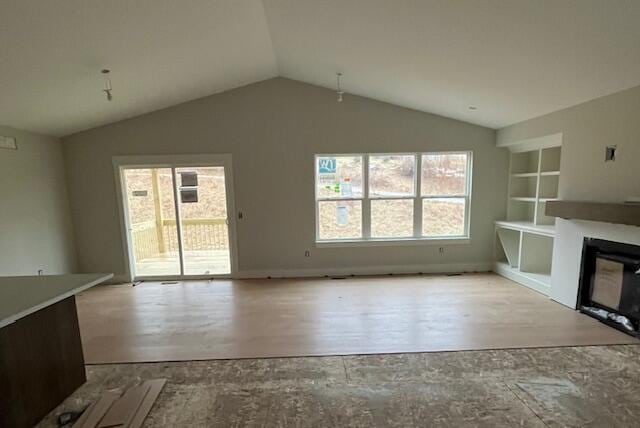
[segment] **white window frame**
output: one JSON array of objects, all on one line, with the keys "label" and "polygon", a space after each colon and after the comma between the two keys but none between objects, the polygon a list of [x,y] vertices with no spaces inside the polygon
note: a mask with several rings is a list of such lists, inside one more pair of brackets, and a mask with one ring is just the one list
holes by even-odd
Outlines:
[{"label": "white window frame", "polygon": [[[420,161],[421,156],[417,153],[411,152],[404,152],[400,153],[370,153],[366,155],[367,179],[366,187],[367,189],[367,202],[369,214],[367,224],[369,233],[366,237],[368,241],[399,241],[419,239],[420,224],[416,222],[416,208],[419,202],[418,199],[419,191],[418,187],[420,183],[418,177],[419,173]],[[370,187],[368,179],[369,169],[369,163],[370,157],[378,157],[381,156],[414,156],[414,193],[411,195],[385,196],[370,196],[369,191]],[[388,200],[413,200],[413,231],[412,236],[404,237],[371,237],[371,200],[385,201]],[[363,221],[366,219],[363,216]]]},{"label": "white window frame", "polygon": [[[473,151],[438,151],[435,152],[364,153],[316,154],[313,159],[315,218],[315,241],[317,247],[364,246],[391,245],[411,245],[468,244],[471,238],[470,229],[473,155]],[[415,156],[414,195],[398,196],[370,197],[369,192],[369,162],[371,156]],[[438,154],[467,154],[466,185],[466,193],[459,195],[422,196],[422,155],[436,155]],[[341,197],[326,198],[318,196],[318,159],[326,157],[362,157],[362,196],[345,198]],[[362,233],[362,238],[334,239],[320,239],[319,210],[320,201],[360,201],[362,205],[361,225]],[[465,198],[465,209],[464,234],[453,236],[422,236],[423,200],[428,199],[445,199],[448,198]],[[413,200],[413,235],[409,237],[371,237],[371,200]]]},{"label": "white window frame", "polygon": [[[348,154],[331,154],[315,155],[313,168],[314,174],[315,215],[315,230],[316,244],[323,243],[339,243],[362,242],[367,234],[365,231],[365,225],[363,221],[365,217],[365,201],[368,196],[368,190],[367,186],[368,178],[368,163],[365,165],[366,154],[358,153],[350,153]],[[358,197],[318,197],[318,185],[317,181],[318,175],[318,159],[323,157],[361,157],[362,196]],[[362,215],[361,222],[362,238],[333,239],[329,240],[320,240],[319,211],[320,202],[326,202],[328,201],[332,202],[341,201],[361,201],[361,209]]]},{"label": "white window frame", "polygon": [[[422,164],[422,159],[423,155],[444,155],[467,154],[465,193],[457,195],[433,195],[423,196],[420,188],[420,202],[421,206],[420,215],[422,222],[422,206],[425,199],[465,199],[464,226],[464,231],[463,235],[457,236],[428,236],[423,238],[430,239],[445,239],[466,238],[470,238],[470,212],[472,179],[473,153],[470,151],[440,151],[436,152],[428,152],[420,153],[419,156]],[[422,170],[420,170],[420,183],[421,185]]]}]

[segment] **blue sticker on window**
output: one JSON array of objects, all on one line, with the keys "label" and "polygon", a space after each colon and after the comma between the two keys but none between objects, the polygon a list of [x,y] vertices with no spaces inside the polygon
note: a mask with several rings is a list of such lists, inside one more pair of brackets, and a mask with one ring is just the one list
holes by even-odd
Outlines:
[{"label": "blue sticker on window", "polygon": [[332,174],[336,173],[336,159],[334,158],[320,158],[319,161],[319,173],[322,174]]}]

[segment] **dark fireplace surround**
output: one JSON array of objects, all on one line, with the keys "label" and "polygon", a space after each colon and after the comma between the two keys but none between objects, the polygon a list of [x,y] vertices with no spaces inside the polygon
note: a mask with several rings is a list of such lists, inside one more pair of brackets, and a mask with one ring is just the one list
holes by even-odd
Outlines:
[{"label": "dark fireplace surround", "polygon": [[610,326],[636,337],[640,337],[640,246],[592,238],[584,239],[578,294],[577,309],[586,314],[593,317]]}]

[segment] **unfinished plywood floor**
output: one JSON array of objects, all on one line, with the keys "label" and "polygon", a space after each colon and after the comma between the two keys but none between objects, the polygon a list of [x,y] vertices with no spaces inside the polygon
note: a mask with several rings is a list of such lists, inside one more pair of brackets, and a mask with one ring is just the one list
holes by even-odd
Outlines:
[{"label": "unfinished plywood floor", "polygon": [[78,309],[86,362],[90,364],[104,363],[276,357],[418,352],[637,343],[634,339],[495,274],[472,274],[459,276],[434,276],[357,277],[341,280],[319,279],[296,279],[193,281],[175,284],[145,283],[138,286],[101,286],[84,293],[78,297]]},{"label": "unfinished plywood floor", "polygon": [[106,390],[122,390],[153,378],[167,378],[167,383],[145,422],[145,427],[255,427],[276,428],[363,427],[484,427],[488,428],[507,427],[638,427],[640,419],[640,383],[640,346],[620,345],[614,346],[552,348],[435,353],[259,359],[105,365],[87,366],[88,381],[40,423],[37,428],[57,427],[56,418],[61,412],[81,410]]}]

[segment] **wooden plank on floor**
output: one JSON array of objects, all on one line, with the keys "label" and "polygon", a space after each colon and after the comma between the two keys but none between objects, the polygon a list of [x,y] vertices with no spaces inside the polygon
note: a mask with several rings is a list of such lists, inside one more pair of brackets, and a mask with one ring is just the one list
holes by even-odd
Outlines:
[{"label": "wooden plank on floor", "polygon": [[155,402],[166,382],[166,379],[155,379],[144,383],[149,386],[149,390],[140,406],[138,408],[136,413],[127,428],[140,428],[144,422],[145,419],[151,410]]},{"label": "wooden plank on floor", "polygon": [[120,393],[109,391],[102,394],[92,407],[91,411],[83,421],[82,426],[77,422],[74,427],[78,426],[78,428],[95,428],[111,407],[116,400],[120,397]]},{"label": "wooden plank on floor", "polygon": [[89,405],[78,419],[73,425],[74,427],[83,428],[87,420],[95,407],[96,403],[95,401]]},{"label": "wooden plank on floor", "polygon": [[98,428],[105,428],[121,426],[122,427],[126,427],[136,413],[139,407],[150,388],[149,384],[144,383],[141,385],[129,388],[111,407],[107,413],[98,425]]}]

